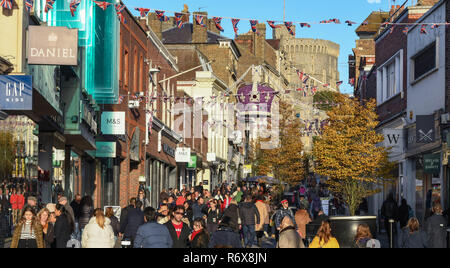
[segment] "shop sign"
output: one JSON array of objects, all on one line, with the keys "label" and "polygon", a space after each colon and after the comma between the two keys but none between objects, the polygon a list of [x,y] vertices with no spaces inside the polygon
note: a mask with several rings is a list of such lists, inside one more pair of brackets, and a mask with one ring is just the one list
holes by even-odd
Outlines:
[{"label": "shop sign", "polygon": [[248,174],[252,173],[252,165],[244,165],[244,174]]},{"label": "shop sign", "polygon": [[101,118],[101,130],[104,135],[125,135],[125,112],[103,112]]},{"label": "shop sign", "polygon": [[383,129],[384,140],[383,143],[383,147],[387,148],[391,148],[390,152],[396,154],[405,152],[404,151],[405,143],[405,139],[404,130],[402,129]]},{"label": "shop sign", "polygon": [[138,127],[136,127],[133,134],[133,137],[130,144],[130,159],[133,161],[139,162],[140,160],[140,128]]},{"label": "shop sign", "polygon": [[115,158],[117,154],[116,153],[116,142],[96,142],[97,151],[89,151],[88,153],[92,155],[94,155],[98,158]]},{"label": "shop sign", "polygon": [[173,148],[166,144],[163,144],[163,151],[168,155],[172,157],[175,157],[175,150]]},{"label": "shop sign", "polygon": [[417,116],[416,117],[416,143],[431,143],[435,142],[435,126],[434,115],[419,115]]},{"label": "shop sign", "polygon": [[426,154],[428,155],[424,155],[424,172],[427,174],[439,174],[440,172],[440,154]]},{"label": "shop sign", "polygon": [[188,163],[188,168],[195,168],[193,169],[197,168],[197,156],[195,155],[191,156],[190,157],[190,161]]},{"label": "shop sign", "polygon": [[191,148],[185,147],[177,147],[175,153],[175,161],[179,163],[188,163],[190,162]]},{"label": "shop sign", "polygon": [[28,64],[57,65],[68,65],[75,66],[77,65],[78,43],[78,29],[69,29],[64,27],[29,26],[28,31]]},{"label": "shop sign", "polygon": [[207,153],[207,161],[210,162],[215,162],[216,160],[216,154],[214,153]]},{"label": "shop sign", "polygon": [[32,83],[32,76],[24,75],[0,75],[0,110],[15,110],[28,111],[32,110],[32,94],[33,90]]}]

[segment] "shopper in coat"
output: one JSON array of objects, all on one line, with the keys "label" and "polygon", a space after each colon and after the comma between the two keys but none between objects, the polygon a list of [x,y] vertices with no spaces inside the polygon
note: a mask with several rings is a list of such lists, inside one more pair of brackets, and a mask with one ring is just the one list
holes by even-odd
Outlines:
[{"label": "shopper in coat", "polygon": [[330,223],[327,221],[323,221],[321,227],[320,227],[316,236],[313,240],[309,246],[309,248],[339,248],[339,244],[336,238],[332,237]]},{"label": "shopper in coat", "polygon": [[157,218],[157,213],[155,209],[151,207],[144,208],[144,217],[145,223],[138,228],[135,240],[134,241],[134,248],[172,248],[173,244],[173,241],[168,230],[166,226],[163,225],[156,222]]},{"label": "shopper in coat", "polygon": [[240,220],[239,213],[239,208],[236,200],[231,200],[231,202],[229,206],[224,212],[222,215],[222,222],[224,217],[229,217],[230,221],[229,226],[231,228],[235,231],[238,232],[239,230],[239,224]]},{"label": "shopper in coat", "polygon": [[72,208],[68,202],[68,201],[67,197],[63,196],[62,196],[58,199],[58,203],[64,206],[66,213],[70,216],[72,224],[73,223],[75,223],[75,216],[74,212]]},{"label": "shopper in coat", "polygon": [[306,239],[306,225],[310,223],[312,221],[308,212],[306,209],[300,208],[295,214],[295,221],[297,224],[298,229],[297,231],[301,237],[302,239]]},{"label": "shopper in coat", "polygon": [[37,215],[37,219],[40,224],[41,224],[43,231],[43,238],[45,246],[45,248],[51,248],[51,246],[55,239],[54,228],[53,223],[50,222],[50,211],[46,208],[42,208]]},{"label": "shopper in coat", "polygon": [[244,235],[244,243],[245,247],[251,248],[253,245],[256,237],[255,226],[260,224],[261,221],[259,211],[255,205],[252,201],[251,195],[247,195],[245,198],[245,202],[241,204],[239,212],[240,212],[241,223]]},{"label": "shopper in coat", "polygon": [[214,233],[217,229],[218,228],[219,220],[221,216],[221,213],[218,207],[218,205],[217,200],[214,199],[209,202],[210,206],[209,210],[208,208],[207,219],[206,223],[207,225],[207,230],[209,234],[210,234]]},{"label": "shopper in coat", "polygon": [[144,225],[144,215],[141,209],[142,205],[141,201],[136,201],[136,207],[131,209],[128,209],[127,218],[122,222],[121,223],[121,229],[120,233],[124,234],[123,235],[123,240],[127,240],[131,241],[131,243],[133,246],[136,235],[138,229],[143,223]]},{"label": "shopper in coat", "polygon": [[185,212],[184,206],[176,206],[171,215],[171,220],[165,224],[168,230],[173,242],[173,248],[188,248],[190,229],[187,224],[182,221],[184,216]]},{"label": "shopper in coat", "polygon": [[408,223],[406,227],[401,230],[399,237],[399,247],[402,248],[427,248],[428,246],[428,238],[425,232],[421,230],[420,231],[420,227],[419,222],[417,218],[413,217],[413,218],[409,219]]},{"label": "shopper in coat", "polygon": [[279,235],[279,240],[277,244],[277,248],[305,248],[305,246],[302,240],[302,239],[296,230],[294,225],[290,217],[285,217],[282,221],[280,234]]},{"label": "shopper in coat", "polygon": [[148,199],[146,198],[144,190],[140,190],[138,194],[138,197],[136,199],[137,201],[141,201],[142,205],[143,203],[143,208],[149,207],[150,205],[150,203]]},{"label": "shopper in coat", "polygon": [[[367,224],[361,224],[357,226],[357,231],[352,248],[370,248],[368,242],[372,240],[373,241],[377,241],[378,246],[379,248],[379,241],[374,239],[371,233],[370,228]],[[376,247],[373,244],[372,247]]]},{"label": "shopper in coat", "polygon": [[258,245],[262,244],[261,243],[261,239],[265,234],[267,238],[268,236],[268,226],[270,221],[269,217],[269,213],[270,209],[269,205],[264,202],[263,200],[263,196],[260,195],[256,197],[255,205],[259,213],[261,219],[260,223],[255,226],[255,230],[257,235]]},{"label": "shopper in coat", "polygon": [[106,217],[103,213],[102,209],[96,209],[94,212],[94,217],[91,218],[89,222],[85,227],[82,235],[82,239],[81,243],[83,248],[113,248],[115,244],[115,239],[114,232],[110,224],[111,223],[110,219]]},{"label": "shopper in coat", "polygon": [[107,207],[105,211],[105,217],[109,218],[111,227],[112,227],[114,234],[115,237],[117,238],[119,234],[120,230],[120,224],[118,218],[114,215],[114,211],[112,207]]},{"label": "shopper in coat", "polygon": [[400,225],[400,228],[403,229],[407,224],[410,217],[411,207],[408,205],[406,200],[404,199],[402,199],[401,204],[398,209],[398,217]]},{"label": "shopper in coat", "polygon": [[89,196],[84,196],[80,202],[80,206],[81,210],[80,209],[79,226],[81,233],[85,227],[90,221],[94,214],[93,199]]},{"label": "shopper in coat", "polygon": [[44,242],[43,238],[42,227],[39,223],[36,217],[35,211],[30,207],[26,207],[23,214],[16,227],[13,235],[11,244],[11,248],[44,248]]},{"label": "shopper in coat", "polygon": [[433,215],[427,219],[426,224],[425,230],[429,239],[428,244],[429,248],[447,248],[447,230],[446,232],[447,224],[447,219],[442,215],[443,211],[442,207],[440,203],[435,203],[432,209]]},{"label": "shopper in coat", "polygon": [[56,221],[54,228],[56,244],[56,248],[65,248],[67,247],[67,243],[70,239],[70,237],[74,230],[74,223],[72,220],[71,216],[66,212],[65,207],[65,206],[61,204],[57,204],[55,210],[55,214],[57,218]]},{"label": "shopper in coat", "polygon": [[200,218],[198,218],[194,220],[193,231],[193,233],[189,235],[190,247],[193,248],[208,248],[210,237],[209,233],[206,229],[206,225],[204,220]]},{"label": "shopper in coat", "polygon": [[237,232],[231,227],[232,223],[232,219],[228,216],[224,216],[221,221],[219,225],[218,229],[211,237],[209,243],[209,248],[242,248],[242,245],[239,233]]}]

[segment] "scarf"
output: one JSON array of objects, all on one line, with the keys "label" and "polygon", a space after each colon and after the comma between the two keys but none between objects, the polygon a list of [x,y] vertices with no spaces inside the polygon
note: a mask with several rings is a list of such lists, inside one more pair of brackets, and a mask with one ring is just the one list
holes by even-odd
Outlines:
[{"label": "scarf", "polygon": [[193,241],[196,235],[200,233],[202,230],[203,229],[196,231],[194,231],[191,236],[191,241]]}]

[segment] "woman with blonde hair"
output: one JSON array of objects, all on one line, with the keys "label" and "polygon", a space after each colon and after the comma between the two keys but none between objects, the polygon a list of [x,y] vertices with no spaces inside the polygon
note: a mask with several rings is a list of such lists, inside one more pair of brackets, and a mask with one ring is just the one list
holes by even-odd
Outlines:
[{"label": "woman with blonde hair", "polygon": [[[379,242],[378,240],[374,239],[371,233],[370,228],[367,224],[360,224],[357,229],[357,233],[355,237],[354,243],[352,247],[355,248],[378,248],[380,247]],[[373,241],[373,243],[368,243],[369,241]]]},{"label": "woman with blonde hair", "polygon": [[43,233],[43,238],[45,246],[45,248],[51,248],[51,246],[54,241],[54,227],[52,222],[50,222],[50,213],[49,209],[45,208],[42,208],[37,215],[37,219],[40,224],[42,225]]},{"label": "woman with blonde hair", "polygon": [[320,227],[316,236],[311,243],[309,247],[310,248],[338,248],[340,247],[338,242],[336,238],[332,237],[330,223],[327,221],[323,221],[321,227]]},{"label": "woman with blonde hair", "polygon": [[113,248],[115,244],[115,239],[114,232],[110,224],[111,223],[110,219],[106,217],[103,213],[102,209],[98,208],[94,210],[94,216],[90,219],[88,224],[86,225],[82,235],[82,248]]},{"label": "woman with blonde hair", "polygon": [[44,244],[43,237],[42,227],[37,220],[33,208],[28,206],[24,209],[22,217],[18,222],[13,235],[11,244],[11,248],[44,248]]},{"label": "woman with blonde hair", "polygon": [[280,226],[279,240],[277,244],[277,248],[305,248],[304,244],[301,237],[295,228],[293,222],[290,218],[291,217],[285,216],[287,217],[284,217]]},{"label": "woman with blonde hair", "polygon": [[427,248],[428,246],[428,239],[426,233],[421,230],[419,222],[417,218],[414,217],[409,219],[407,226],[404,228],[400,234],[399,239],[399,247],[402,248]]}]

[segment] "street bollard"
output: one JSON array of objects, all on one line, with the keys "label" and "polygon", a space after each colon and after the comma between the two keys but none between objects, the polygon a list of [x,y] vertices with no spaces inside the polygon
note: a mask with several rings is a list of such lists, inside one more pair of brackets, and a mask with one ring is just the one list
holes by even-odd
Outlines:
[{"label": "street bollard", "polygon": [[394,223],[396,222],[392,219],[389,219],[390,227],[390,248],[393,248],[393,223]]}]

